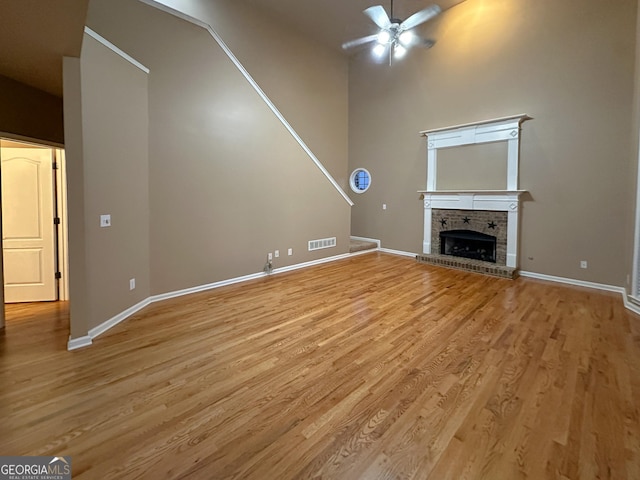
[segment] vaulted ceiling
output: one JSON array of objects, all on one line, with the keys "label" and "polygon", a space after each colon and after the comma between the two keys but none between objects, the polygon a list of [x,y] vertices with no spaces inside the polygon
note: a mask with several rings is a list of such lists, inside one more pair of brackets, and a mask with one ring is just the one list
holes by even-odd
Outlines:
[{"label": "vaulted ceiling", "polygon": [[[89,0],[0,0],[0,74],[57,96],[62,96],[62,56],[79,57]],[[389,13],[391,1],[371,0],[317,0],[311,1],[289,0],[244,0],[250,5],[262,10],[271,17],[280,20],[285,27],[297,30],[325,45],[338,50],[344,41],[375,33],[375,25],[361,12],[371,5],[382,4]],[[396,0],[394,4],[394,17],[403,19],[434,2],[427,0]],[[438,0],[438,4],[445,10],[465,0]]]}]

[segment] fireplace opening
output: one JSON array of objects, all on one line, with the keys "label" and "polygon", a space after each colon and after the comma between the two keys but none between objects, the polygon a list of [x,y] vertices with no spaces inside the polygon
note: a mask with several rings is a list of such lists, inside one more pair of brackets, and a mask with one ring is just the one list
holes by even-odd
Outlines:
[{"label": "fireplace opening", "polygon": [[440,232],[440,253],[444,255],[448,255],[461,257],[496,263],[496,237],[483,233],[470,230],[450,230]]}]

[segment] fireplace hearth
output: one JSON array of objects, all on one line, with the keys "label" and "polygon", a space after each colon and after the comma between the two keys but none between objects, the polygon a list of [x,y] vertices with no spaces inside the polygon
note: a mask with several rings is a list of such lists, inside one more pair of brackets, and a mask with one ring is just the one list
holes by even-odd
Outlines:
[{"label": "fireplace hearth", "polygon": [[495,236],[490,235],[471,230],[449,230],[439,232],[440,240],[440,254],[466,258],[488,262],[496,263],[496,252],[497,240]]}]

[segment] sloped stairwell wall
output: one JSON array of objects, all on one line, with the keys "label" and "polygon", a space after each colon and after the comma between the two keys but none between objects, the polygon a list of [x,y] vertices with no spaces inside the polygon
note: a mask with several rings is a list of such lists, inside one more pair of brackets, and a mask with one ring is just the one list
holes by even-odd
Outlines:
[{"label": "sloped stairwell wall", "polygon": [[[260,272],[269,251],[281,250],[275,266],[287,266],[347,252],[350,229],[350,206],[278,120],[206,30],[143,3],[129,0],[95,0],[90,3],[88,26],[150,68],[149,83],[149,175],[151,295],[156,295]],[[262,28],[242,28],[242,15],[230,19],[233,12],[221,9],[216,21],[242,32],[254,52],[245,49],[241,59],[249,71],[254,63],[257,83],[269,86],[265,89],[275,103],[309,145],[337,181],[346,184],[347,154],[347,64],[339,55],[319,50],[314,61],[310,56],[319,48],[289,33],[255,17],[247,19],[248,24],[258,22]],[[307,253],[307,240],[337,236],[337,248]],[[269,47],[275,42],[282,46],[293,45],[288,51]],[[300,50],[309,54],[309,60],[300,62]],[[270,55],[278,69],[267,69]],[[290,77],[295,85],[282,85]],[[290,247],[294,255],[286,255]]]}]

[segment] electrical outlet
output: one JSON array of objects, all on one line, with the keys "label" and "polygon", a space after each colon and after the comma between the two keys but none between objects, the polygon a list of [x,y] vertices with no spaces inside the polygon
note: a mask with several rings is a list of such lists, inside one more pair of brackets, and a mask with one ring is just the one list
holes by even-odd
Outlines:
[{"label": "electrical outlet", "polygon": [[294,249],[290,248],[288,250],[288,254],[290,257],[293,253],[293,250]]},{"label": "electrical outlet", "polygon": [[387,209],[387,205],[385,204],[382,205],[383,210],[386,210]]},{"label": "electrical outlet", "polygon": [[275,250],[274,255],[276,258],[279,258],[279,250]]},{"label": "electrical outlet", "polygon": [[268,254],[268,260],[270,260],[270,262],[273,258],[273,254],[271,252],[269,253]]},{"label": "electrical outlet", "polygon": [[580,268],[585,269],[589,268],[588,267],[587,261],[586,260],[582,260],[581,262],[580,260]]},{"label": "electrical outlet", "polygon": [[131,278],[129,282],[130,282],[129,285],[130,290],[134,290],[136,285],[135,280],[135,278]]},{"label": "electrical outlet", "polygon": [[111,225],[111,218],[110,214],[106,214],[104,215],[100,215],[100,226],[103,227],[110,227]]}]

